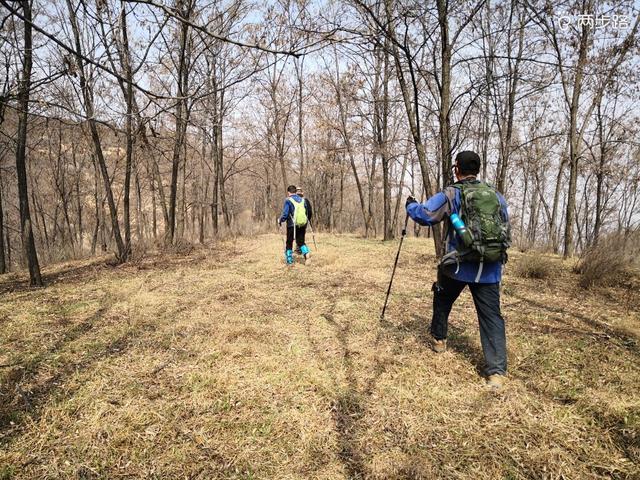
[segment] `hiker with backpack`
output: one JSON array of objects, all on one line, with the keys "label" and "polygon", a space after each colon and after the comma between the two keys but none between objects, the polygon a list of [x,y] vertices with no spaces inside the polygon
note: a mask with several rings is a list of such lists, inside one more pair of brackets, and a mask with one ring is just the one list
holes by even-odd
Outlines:
[{"label": "hiker with backpack", "polygon": [[[310,201],[304,196],[304,192],[301,187],[297,187],[296,194],[303,199],[304,203],[305,210],[307,214],[308,225],[312,228],[311,221],[312,221],[313,213],[312,207]],[[295,252],[298,254],[302,254],[301,247],[296,241],[296,247]],[[313,234],[313,228],[312,231]],[[315,237],[314,240],[315,242]]]},{"label": "hiker with backpack", "polygon": [[285,249],[285,260],[288,265],[293,265],[293,244],[294,238],[305,260],[305,264],[310,264],[310,251],[305,242],[306,227],[311,213],[310,208],[307,211],[307,203],[302,197],[298,195],[296,186],[290,185],[287,189],[287,197],[284,202],[282,213],[277,223],[280,227],[285,221],[287,230]]},{"label": "hiker with backpack", "polygon": [[411,196],[407,197],[406,212],[419,225],[430,226],[445,220],[446,251],[438,267],[438,277],[432,288],[434,293],[431,329],[434,352],[441,353],[446,350],[448,319],[452,306],[464,288],[468,286],[472,295],[479,321],[480,335],[486,366],[487,386],[496,389],[502,388],[507,370],[507,357],[505,323],[500,310],[500,285],[503,267],[507,260],[507,250],[510,245],[510,229],[506,202],[502,195],[491,186],[476,179],[481,164],[480,157],[473,151],[462,151],[456,156],[454,168],[456,182],[430,198],[422,205]]}]

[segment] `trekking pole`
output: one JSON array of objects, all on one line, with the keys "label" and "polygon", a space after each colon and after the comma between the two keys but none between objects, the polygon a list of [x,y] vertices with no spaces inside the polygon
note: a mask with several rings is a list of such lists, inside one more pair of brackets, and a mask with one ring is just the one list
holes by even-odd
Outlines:
[{"label": "trekking pole", "polygon": [[317,242],[316,244],[315,234],[314,230],[312,226],[311,220],[308,221],[311,230],[314,246],[316,251],[318,251]]},{"label": "trekking pole", "polygon": [[286,242],[284,234],[282,228],[281,224],[277,221],[278,228],[283,244],[283,251],[286,251]]},{"label": "trekking pole", "polygon": [[401,234],[401,237],[398,248],[394,263],[390,280],[386,294],[384,305],[381,313],[380,320],[384,320],[385,313],[387,306],[397,265],[404,238],[405,238],[409,217],[408,213],[405,218],[404,227]]}]

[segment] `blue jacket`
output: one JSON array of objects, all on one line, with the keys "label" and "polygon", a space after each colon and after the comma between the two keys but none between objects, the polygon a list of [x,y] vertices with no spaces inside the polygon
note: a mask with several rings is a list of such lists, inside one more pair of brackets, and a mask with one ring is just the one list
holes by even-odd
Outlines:
[{"label": "blue jacket", "polygon": [[308,200],[303,198],[296,194],[292,196],[285,199],[282,212],[278,222],[280,224],[286,221],[287,223],[287,228],[293,228],[293,223],[294,207],[289,199],[293,199],[294,201],[299,202],[304,200],[304,204],[307,217],[308,220],[310,220],[312,215],[311,208],[310,204]]},{"label": "blue jacket", "polygon": [[[450,186],[430,198],[424,204],[412,203],[407,206],[407,214],[417,223],[424,226],[431,226],[447,219],[447,246],[445,254],[457,249],[460,239],[451,224],[449,218],[451,214],[460,212],[461,196],[460,189]],[[459,266],[451,265],[443,269],[443,273],[457,280],[469,283],[497,283],[501,281],[503,267],[502,262],[496,262],[480,264],[475,262],[460,262]],[[502,207],[503,218],[508,221],[508,211],[506,201],[498,191],[498,197]],[[478,180],[467,180],[462,182],[478,183]]]}]

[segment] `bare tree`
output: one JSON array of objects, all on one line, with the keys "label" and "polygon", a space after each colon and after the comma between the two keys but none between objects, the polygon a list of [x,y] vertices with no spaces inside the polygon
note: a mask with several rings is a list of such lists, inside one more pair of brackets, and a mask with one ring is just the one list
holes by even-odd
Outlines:
[{"label": "bare tree", "polygon": [[29,271],[30,286],[43,286],[31,221],[31,217],[29,203],[26,161],[27,139],[27,127],[29,116],[29,105],[31,86],[31,80],[33,60],[32,15],[30,0],[21,0],[20,4],[24,15],[23,30],[24,40],[22,71],[18,91],[18,114],[19,118],[16,151],[16,168],[18,180],[18,189],[20,217],[21,236]]}]

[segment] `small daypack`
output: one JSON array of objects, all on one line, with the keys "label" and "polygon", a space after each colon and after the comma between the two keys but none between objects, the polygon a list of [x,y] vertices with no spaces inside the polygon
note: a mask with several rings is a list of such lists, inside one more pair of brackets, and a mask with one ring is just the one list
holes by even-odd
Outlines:
[{"label": "small daypack", "polygon": [[501,211],[501,205],[496,189],[484,182],[476,183],[460,183],[452,186],[460,190],[461,196],[460,216],[469,233],[461,244],[465,245],[458,251],[459,260],[477,262],[495,262],[500,261],[504,263],[507,261],[507,249],[511,246],[510,229],[509,222],[503,218]]},{"label": "small daypack", "polygon": [[303,198],[300,202],[296,202],[293,198],[289,198],[294,207],[293,220],[295,227],[301,227],[306,226],[308,221],[305,206],[305,202]]}]

